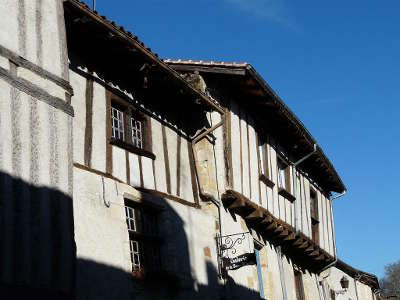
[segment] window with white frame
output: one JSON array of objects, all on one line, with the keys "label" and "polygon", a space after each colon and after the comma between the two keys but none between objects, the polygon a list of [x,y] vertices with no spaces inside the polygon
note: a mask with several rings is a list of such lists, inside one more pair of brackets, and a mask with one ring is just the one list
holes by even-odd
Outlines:
[{"label": "window with white frame", "polygon": [[267,178],[270,179],[269,168],[269,160],[268,145],[266,141],[264,139],[260,138],[259,139],[258,149],[259,155],[260,172],[261,174],[259,175],[263,175]]},{"label": "window with white frame", "polygon": [[112,133],[112,137],[116,139],[123,140],[124,140],[124,119],[122,110],[121,110],[116,107],[112,106],[111,109],[111,113]]},{"label": "window with white frame", "polygon": [[278,157],[277,159],[278,175],[278,183],[279,187],[286,190],[286,191],[290,191],[290,171],[289,166],[282,158]]},{"label": "window with white frame", "polygon": [[143,131],[142,121],[134,117],[131,117],[131,129],[132,143],[135,147],[142,148],[143,148],[143,134],[142,129]]},{"label": "window with white frame", "polygon": [[125,200],[125,214],[129,238],[130,256],[133,274],[137,276],[156,272],[160,270],[161,263],[160,256],[160,240],[158,234],[158,227],[157,212],[153,209],[135,203],[129,200]]}]

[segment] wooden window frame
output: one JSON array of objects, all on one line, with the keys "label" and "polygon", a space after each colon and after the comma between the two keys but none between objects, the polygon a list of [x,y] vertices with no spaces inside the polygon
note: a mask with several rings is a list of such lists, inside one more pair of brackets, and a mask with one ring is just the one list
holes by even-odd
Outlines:
[{"label": "wooden window frame", "polygon": [[[123,112],[123,126],[124,138],[122,139],[113,137],[111,131],[111,136],[108,137],[109,143],[124,149],[130,152],[143,156],[148,157],[154,160],[156,158],[152,151],[152,146],[150,117],[146,114],[133,105],[126,102],[127,101],[112,93],[111,94],[111,104],[110,112],[114,107]],[[142,147],[138,147],[133,143],[132,132],[131,119],[140,120],[142,129],[141,135],[142,143]],[[108,122],[112,121],[112,118],[108,121]]]},{"label": "wooden window frame", "polygon": [[319,245],[319,226],[320,220],[319,220],[318,199],[318,194],[316,190],[311,187],[310,188],[310,211],[311,221],[312,239],[315,244]]},{"label": "wooden window frame", "polygon": [[[131,258],[132,274],[133,278],[141,280],[152,275],[161,272],[161,240],[159,236],[159,226],[158,224],[160,211],[150,206],[124,198],[125,214],[125,218],[127,225],[127,229],[129,237],[129,249]],[[134,211],[134,217],[128,216],[128,211]],[[135,224],[132,228],[130,224],[130,220],[134,220]],[[136,244],[136,249],[133,249],[133,244]]]},{"label": "wooden window frame", "polygon": [[269,140],[267,136],[267,138],[263,138],[259,136],[258,139],[257,145],[259,169],[260,170],[259,179],[265,184],[269,187],[271,188],[276,184],[272,181],[271,177],[270,164],[270,155],[268,147],[269,147]]},{"label": "wooden window frame", "polygon": [[[290,173],[291,166],[289,162],[284,158],[281,155],[277,154],[277,159],[276,163],[278,184],[278,192],[279,194],[287,199],[292,202],[296,199],[294,195],[292,193],[292,184],[291,171]],[[281,172],[282,168],[280,168],[280,164],[283,164],[287,166],[283,169],[285,174],[285,186],[282,186],[281,179]]]}]

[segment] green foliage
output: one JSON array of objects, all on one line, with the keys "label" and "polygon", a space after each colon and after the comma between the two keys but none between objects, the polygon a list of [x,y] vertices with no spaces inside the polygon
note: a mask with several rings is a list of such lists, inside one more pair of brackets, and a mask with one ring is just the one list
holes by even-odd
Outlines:
[{"label": "green foliage", "polygon": [[385,273],[384,277],[380,280],[380,285],[382,290],[385,297],[393,296],[397,296],[398,299],[400,299],[400,259],[398,262],[392,263],[385,266]]}]

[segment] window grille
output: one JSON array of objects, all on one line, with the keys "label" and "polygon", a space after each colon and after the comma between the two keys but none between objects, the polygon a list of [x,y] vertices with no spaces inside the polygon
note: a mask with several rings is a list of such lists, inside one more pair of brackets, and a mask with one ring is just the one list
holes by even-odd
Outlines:
[{"label": "window grille", "polygon": [[132,144],[135,146],[139,148],[143,148],[143,134],[142,130],[143,130],[142,122],[134,118],[131,118],[131,126]]},{"label": "window grille", "polygon": [[134,208],[127,206],[125,207],[126,217],[126,221],[128,228],[129,231],[136,231],[136,223],[135,212]]},{"label": "window grille", "polygon": [[158,234],[158,220],[156,212],[152,209],[147,209],[147,207],[142,207],[141,205],[133,204],[129,201],[125,199],[125,211],[127,227],[129,235],[130,255],[132,267],[132,271],[146,274],[158,271],[160,270],[161,263],[160,256],[160,244]]},{"label": "window grille", "polygon": [[124,129],[123,112],[120,110],[114,107],[111,107],[111,112],[112,132],[112,137],[117,139],[124,140]]},{"label": "window grille", "polygon": [[141,269],[140,258],[139,246],[139,242],[134,240],[130,240],[130,251],[132,267],[132,270],[136,271]]}]

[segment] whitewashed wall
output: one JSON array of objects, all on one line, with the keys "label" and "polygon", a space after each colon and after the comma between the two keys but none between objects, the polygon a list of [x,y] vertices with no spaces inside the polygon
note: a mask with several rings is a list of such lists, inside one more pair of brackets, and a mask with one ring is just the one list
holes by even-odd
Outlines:
[{"label": "whitewashed wall", "polygon": [[65,33],[62,1],[52,0],[33,1],[29,0],[0,0],[0,195],[1,248],[0,255],[0,281],[11,286],[16,285],[21,293],[24,287],[46,289],[49,294],[62,292],[68,293],[72,292],[74,271],[74,248],[72,202],[73,185],[72,180],[72,121],[73,111],[68,103],[68,81]]},{"label": "whitewashed wall", "polygon": [[[157,118],[150,117],[150,123],[152,146],[151,152],[157,157],[154,161],[150,158],[138,155],[115,145],[111,146],[112,169],[110,175],[121,181],[129,184],[134,187],[139,187],[172,195],[195,204],[196,191],[193,191],[190,160],[191,145],[186,138],[178,136],[177,129],[173,129],[165,125]],[[91,165],[86,167],[100,172],[107,173],[106,166],[107,156],[106,149],[109,142],[106,136],[106,127],[110,119],[106,112],[106,88],[100,79],[95,79],[93,85],[93,103],[92,124],[86,124],[86,79],[84,70],[76,71],[70,70],[71,84],[76,92],[70,101],[75,110],[74,127],[74,164],[85,165],[84,157],[85,149],[85,130],[88,125],[92,127]],[[165,153],[168,154],[169,178],[166,171]],[[163,139],[166,140],[167,151],[165,151]],[[169,179],[170,191],[168,191],[168,177]],[[128,100],[131,95],[127,95]]]},{"label": "whitewashed wall", "polygon": [[[233,189],[247,197],[255,203],[264,207],[276,217],[282,220],[288,224],[298,229],[308,237],[312,239],[310,207],[310,187],[312,186],[317,191],[318,197],[320,246],[323,249],[333,256],[336,255],[331,210],[331,202],[321,191],[317,186],[311,183],[309,178],[303,173],[297,172],[296,181],[293,183],[293,177],[294,168],[290,166],[291,180],[291,190],[296,192],[296,200],[293,202],[278,194],[277,150],[279,147],[279,140],[275,140],[270,137],[267,147],[268,155],[268,164],[270,179],[276,184],[271,188],[259,179],[259,169],[257,151],[257,140],[261,130],[256,128],[252,117],[235,101],[230,101],[228,116],[230,119],[230,132],[232,163]],[[218,141],[216,145],[222,145],[222,141]],[[296,212],[297,214],[297,225],[296,222]],[[295,190],[293,185],[296,184]]]}]

